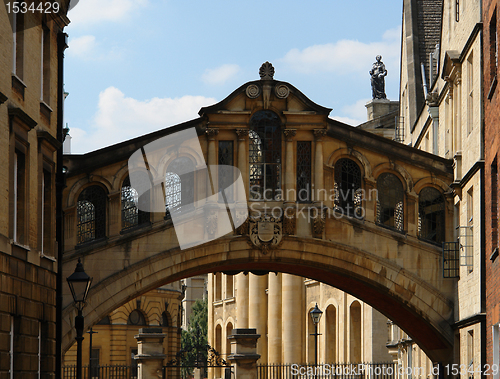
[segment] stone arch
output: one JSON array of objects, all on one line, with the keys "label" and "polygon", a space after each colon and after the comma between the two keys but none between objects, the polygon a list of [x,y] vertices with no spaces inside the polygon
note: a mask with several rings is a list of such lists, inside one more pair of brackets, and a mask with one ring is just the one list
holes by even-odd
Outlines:
[{"label": "stone arch", "polygon": [[326,165],[333,169],[337,161],[342,158],[348,158],[354,160],[360,167],[362,171],[362,177],[366,180],[374,181],[371,165],[369,161],[363,154],[356,150],[352,148],[341,148],[334,151],[329,157]]},{"label": "stone arch", "polygon": [[82,178],[73,184],[71,188],[67,197],[66,206],[68,208],[76,205],[79,194],[87,187],[94,185],[99,185],[105,188],[107,194],[113,193],[112,192],[113,187],[107,178],[97,175],[90,175]]},{"label": "stone arch", "polygon": [[207,165],[203,157],[199,157],[198,153],[194,149],[187,147],[181,146],[178,151],[178,153],[173,156],[165,156],[161,158],[158,164],[158,173],[161,173],[162,177],[166,173],[170,165],[174,161],[179,158],[188,158],[193,165],[196,170]]},{"label": "stone arch", "polygon": [[435,188],[439,190],[443,195],[448,192],[452,190],[449,185],[440,179],[435,177],[436,176],[428,176],[422,178],[418,180],[415,184],[414,190],[416,194],[419,194],[423,188],[430,186]]},{"label": "stone arch", "polygon": [[413,180],[411,176],[407,170],[402,166],[396,163],[392,162],[385,162],[376,166],[373,172],[373,175],[376,181],[379,175],[385,172],[389,172],[394,174],[399,177],[404,187],[405,191],[409,194],[414,194],[414,185]]},{"label": "stone arch", "polygon": [[121,188],[124,181],[129,175],[128,164],[126,163],[122,165],[112,178],[112,186],[114,191],[120,191]]},{"label": "stone arch", "polygon": [[[265,255],[249,247],[244,237],[230,237],[185,250],[174,248],[158,252],[129,266],[120,268],[115,274],[100,277],[90,291],[87,306],[84,310],[85,324],[87,329],[118,306],[141,294],[165,284],[185,277],[219,271],[250,271],[254,270],[277,271],[308,277],[336,287],[360,299],[396,322],[414,339],[433,360],[446,362],[450,357],[453,340],[453,302],[453,283],[443,279],[439,269],[434,273],[435,279],[422,277],[391,260],[382,258],[362,249],[328,241],[295,237],[286,237],[281,250],[273,251]],[[75,337],[73,322],[76,312],[71,303],[70,294],[66,293],[64,299],[63,324],[63,350],[68,349]],[[437,248],[425,245],[428,263],[439,266],[441,258]],[[96,267],[92,260],[102,256],[103,251],[93,251],[82,256],[84,267]],[[73,270],[78,256],[73,255],[63,263],[63,275]],[[431,270],[425,270],[425,275],[431,274]]]},{"label": "stone arch", "polygon": [[228,338],[232,333],[235,324],[233,319],[229,317],[226,321],[225,330],[224,328],[225,334],[225,344],[224,355],[225,353],[224,359],[228,362],[229,362],[227,358],[231,353],[231,343],[229,339]]}]

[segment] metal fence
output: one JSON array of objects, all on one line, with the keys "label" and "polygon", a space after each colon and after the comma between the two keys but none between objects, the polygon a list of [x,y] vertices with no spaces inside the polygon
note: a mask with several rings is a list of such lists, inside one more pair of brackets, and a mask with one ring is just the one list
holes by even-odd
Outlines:
[{"label": "metal fence", "polygon": [[257,365],[257,379],[352,379],[397,379],[397,365],[392,362],[387,363],[324,363],[316,365],[312,364],[273,364]]},{"label": "metal fence", "polygon": [[[82,379],[137,379],[137,366],[121,365],[100,365],[98,366],[92,366],[91,375],[89,375],[89,366],[82,366]],[[75,379],[77,375],[76,374],[76,365],[63,366],[63,379]]]}]

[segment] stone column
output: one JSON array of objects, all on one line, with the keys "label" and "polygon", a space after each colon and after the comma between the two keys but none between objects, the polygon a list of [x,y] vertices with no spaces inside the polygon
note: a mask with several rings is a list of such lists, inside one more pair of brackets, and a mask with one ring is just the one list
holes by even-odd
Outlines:
[{"label": "stone column", "polygon": [[378,193],[377,191],[376,182],[373,178],[369,178],[365,177],[365,187],[364,210],[364,216],[366,221],[376,222],[377,206]]},{"label": "stone column", "polygon": [[322,137],[326,135],[326,129],[314,129],[315,143],[316,147],[315,152],[314,180],[315,191],[314,195],[314,199],[315,203],[320,203],[325,200],[324,197],[324,191],[323,158],[323,144]]},{"label": "stone column", "polygon": [[163,352],[163,340],[166,334],[162,333],[162,328],[139,328],[139,334],[135,336],[138,344],[138,354],[134,357],[138,362],[138,379],[157,379],[162,377],[163,361],[166,356]]},{"label": "stone column", "polygon": [[282,273],[275,274],[271,272],[268,276],[268,321],[268,363],[281,363],[282,351],[282,292],[281,283]]},{"label": "stone column", "polygon": [[260,336],[255,329],[239,329],[233,329],[232,335],[228,337],[231,344],[231,355],[228,357],[234,369],[234,378],[241,379],[257,379],[256,361],[261,357],[256,352],[257,341]]},{"label": "stone column", "polygon": [[243,329],[248,328],[249,317],[248,312],[249,286],[248,288],[249,283],[248,274],[246,276],[243,272],[236,275],[237,292],[236,297],[237,317],[236,324],[237,328],[241,328]]},{"label": "stone column", "polygon": [[303,281],[301,277],[283,273],[282,276],[282,311],[281,315],[282,325],[282,331],[283,363],[298,363],[302,362],[302,350],[304,345],[302,338],[302,320],[304,316],[303,307],[302,291]]},{"label": "stone column", "polygon": [[266,337],[267,311],[267,300],[266,289],[268,280],[267,275],[260,275],[248,274],[249,278],[249,288],[248,297],[249,301],[248,324],[250,328],[255,328],[259,334],[264,337],[259,341],[259,345],[256,352],[261,356],[261,363],[266,363],[267,359],[267,344]]}]

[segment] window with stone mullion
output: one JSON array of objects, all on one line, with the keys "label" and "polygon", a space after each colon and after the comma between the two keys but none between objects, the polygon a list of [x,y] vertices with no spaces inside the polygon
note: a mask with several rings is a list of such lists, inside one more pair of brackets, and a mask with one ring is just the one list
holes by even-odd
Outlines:
[{"label": "window with stone mullion", "polygon": [[311,201],[311,141],[298,141],[297,144],[297,201],[302,202],[307,202]]},{"label": "window with stone mullion", "polygon": [[218,181],[219,201],[224,201],[222,192],[224,189],[224,193],[226,196],[226,202],[233,202],[234,198],[233,193],[230,188],[234,181],[234,172],[233,165],[234,167],[233,154],[233,141],[219,141],[218,172]]}]

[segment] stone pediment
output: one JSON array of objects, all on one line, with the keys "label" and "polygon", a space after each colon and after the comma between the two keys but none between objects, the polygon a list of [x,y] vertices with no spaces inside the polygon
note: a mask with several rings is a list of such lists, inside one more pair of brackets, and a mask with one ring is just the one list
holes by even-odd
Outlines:
[{"label": "stone pediment", "polygon": [[258,109],[268,109],[280,112],[284,114],[293,113],[310,114],[328,116],[332,109],[321,106],[312,101],[294,86],[289,83],[275,80],[273,79],[274,69],[267,61],[260,69],[261,79],[245,83],[220,102],[210,106],[201,108],[199,112],[200,117],[216,114],[249,114]]}]

